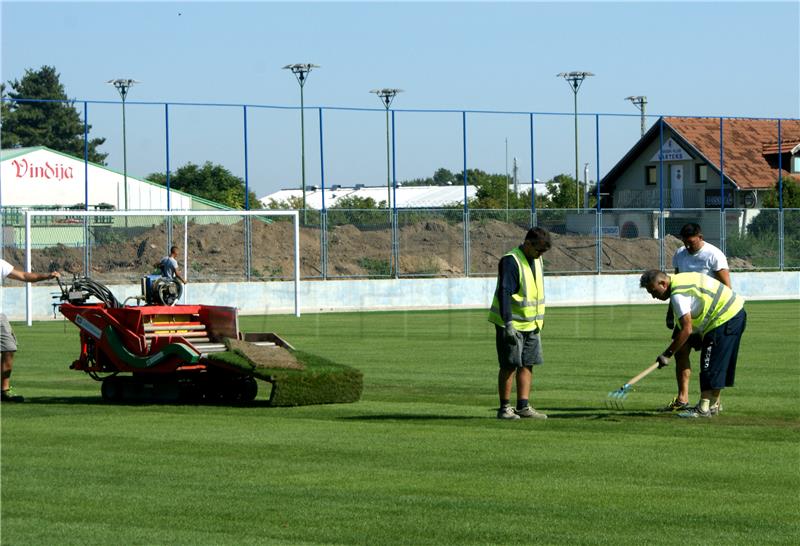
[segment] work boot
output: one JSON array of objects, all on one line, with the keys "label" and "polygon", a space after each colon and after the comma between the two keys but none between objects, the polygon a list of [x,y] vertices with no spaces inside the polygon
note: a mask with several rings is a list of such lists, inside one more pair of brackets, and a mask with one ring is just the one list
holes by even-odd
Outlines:
[{"label": "work boot", "polygon": [[524,408],[519,410],[515,410],[516,415],[521,418],[542,419],[547,419],[547,415],[536,411],[534,408],[529,405]]},{"label": "work boot", "polygon": [[0,402],[14,402],[19,403],[24,402],[24,397],[15,393],[11,387],[6,390],[0,391]]},{"label": "work boot", "polygon": [[520,416],[516,413],[512,407],[508,406],[504,406],[497,410],[497,419],[509,419],[513,420],[516,419],[520,419]]}]

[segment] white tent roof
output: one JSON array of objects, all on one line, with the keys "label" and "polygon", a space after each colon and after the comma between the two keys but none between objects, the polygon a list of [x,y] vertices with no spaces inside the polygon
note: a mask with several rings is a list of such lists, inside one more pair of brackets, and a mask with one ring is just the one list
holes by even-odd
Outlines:
[{"label": "white tent roof", "polygon": [[[392,199],[396,199],[396,207],[401,208],[420,208],[454,206],[462,206],[464,202],[464,186],[409,186],[397,188],[392,194]],[[371,187],[333,187],[336,189],[326,188],[324,191],[325,207],[328,208],[335,205],[337,201],[345,197],[372,198],[376,204],[385,203],[389,197],[388,190],[385,186]],[[302,191],[298,189],[285,189],[259,198],[266,207],[271,200],[278,201],[285,201],[292,197],[302,197]],[[309,208],[320,210],[322,206],[323,191],[315,187],[306,191],[306,203]],[[468,185],[466,189],[468,199],[475,197],[477,190],[476,186]]]}]

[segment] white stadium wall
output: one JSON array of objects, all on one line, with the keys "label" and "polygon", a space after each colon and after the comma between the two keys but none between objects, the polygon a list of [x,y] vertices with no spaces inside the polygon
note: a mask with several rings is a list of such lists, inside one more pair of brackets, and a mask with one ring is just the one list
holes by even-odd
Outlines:
[{"label": "white stadium wall", "polygon": [[[304,313],[336,311],[368,311],[410,309],[427,309],[488,308],[495,286],[495,278],[485,278],[307,281],[301,282],[299,290],[300,311]],[[639,275],[583,275],[579,276],[545,276],[548,306],[644,304],[660,304],[638,286]],[[190,282],[187,286],[182,303],[236,306],[242,315],[273,314],[292,314],[294,309],[293,282],[205,283],[194,284]],[[748,300],[797,300],[800,306],[800,271],[787,272],[736,272],[731,275],[734,289]],[[58,290],[55,285],[31,284],[33,320],[53,319],[52,294]],[[25,320],[25,287],[5,287],[0,295],[1,307],[11,320]],[[139,285],[109,286],[120,301],[140,293]]]}]

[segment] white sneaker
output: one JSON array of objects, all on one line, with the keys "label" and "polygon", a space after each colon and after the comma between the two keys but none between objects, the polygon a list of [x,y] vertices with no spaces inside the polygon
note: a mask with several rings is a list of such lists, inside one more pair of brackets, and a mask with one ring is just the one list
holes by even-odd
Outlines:
[{"label": "white sneaker", "polygon": [[547,415],[536,411],[536,410],[529,405],[524,408],[520,410],[515,410],[516,415],[521,418],[542,419],[547,419]]},{"label": "white sneaker", "polygon": [[511,406],[505,406],[498,409],[497,414],[497,419],[520,419],[520,417]]}]

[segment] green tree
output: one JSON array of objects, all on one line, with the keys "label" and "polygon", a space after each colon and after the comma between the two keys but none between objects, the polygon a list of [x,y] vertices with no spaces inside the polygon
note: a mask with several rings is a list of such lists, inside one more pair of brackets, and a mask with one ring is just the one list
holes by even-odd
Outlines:
[{"label": "green tree", "polygon": [[411,186],[439,186],[456,185],[461,183],[461,179],[458,178],[457,175],[445,168],[439,168],[434,173],[433,177],[419,178],[402,181],[398,184],[406,187]]},{"label": "green tree", "polygon": [[[378,205],[373,198],[369,197],[364,198],[354,195],[350,195],[341,198],[336,201],[334,205],[328,208],[341,209],[374,209],[378,208]],[[381,201],[381,204],[385,207],[385,201]]]},{"label": "green tree", "polygon": [[[748,232],[753,236],[764,239],[777,238],[778,228],[778,211],[772,210],[762,210],[748,226]],[[800,214],[785,214],[784,219],[784,236],[788,251],[790,247],[794,255],[800,255]],[[800,182],[791,177],[785,177],[783,181],[783,208],[800,208]],[[775,189],[770,191],[765,197],[763,201],[764,208],[769,209],[779,208],[779,185],[776,181]]]},{"label": "green tree", "polygon": [[301,196],[291,196],[284,200],[270,199],[266,206],[267,209],[272,210],[302,210],[303,206],[303,201]]},{"label": "green tree", "polygon": [[[223,166],[205,162],[202,167],[190,162],[170,174],[170,188],[181,191],[216,202],[235,209],[244,209],[245,201],[244,180],[234,175]],[[148,180],[166,186],[166,173],[153,173],[147,176]],[[249,191],[249,206],[250,210],[263,208],[261,203],[256,197],[253,191]]]},{"label": "green tree", "polygon": [[[531,205],[531,189],[526,189],[517,194],[511,189],[509,177],[503,174],[489,174],[477,169],[467,169],[467,184],[477,186],[476,196],[469,200],[469,207],[477,209],[529,209]],[[536,196],[536,208],[543,208],[547,202],[540,196]],[[455,177],[463,182],[463,171]]]},{"label": "green tree", "polygon": [[[786,176],[783,180],[783,208],[800,208],[800,182],[791,177]],[[779,197],[780,185],[776,180],[774,189],[768,192],[763,201],[763,208],[779,208],[780,202]]]},{"label": "green tree", "polygon": [[[15,147],[44,146],[78,157],[84,157],[84,124],[81,120],[81,114],[74,108],[74,101],[68,100],[64,87],[60,81],[60,76],[52,66],[43,66],[38,71],[26,69],[24,76],[19,80],[9,81],[8,103],[3,102],[1,138],[4,148]],[[99,152],[97,148],[105,142],[105,138],[93,138],[88,141],[88,160],[103,165],[108,154]],[[46,99],[53,102],[29,102],[17,101],[12,99]]]}]

